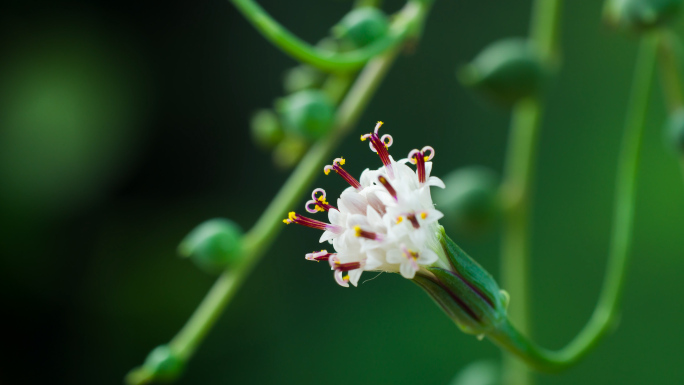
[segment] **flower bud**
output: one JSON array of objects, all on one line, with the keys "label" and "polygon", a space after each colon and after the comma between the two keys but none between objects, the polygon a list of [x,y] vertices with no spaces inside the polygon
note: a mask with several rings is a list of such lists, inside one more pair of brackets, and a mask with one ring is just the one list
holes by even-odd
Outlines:
[{"label": "flower bud", "polygon": [[281,116],[284,129],[291,134],[298,135],[312,139],[316,139],[323,136],[331,130],[334,122],[335,110],[334,104],[324,92],[317,90],[305,90],[293,94],[277,102],[277,109]]},{"label": "flower bud", "polygon": [[166,345],[160,345],[150,352],[142,366],[134,369],[126,377],[126,383],[133,385],[139,385],[153,383],[167,383],[176,380],[182,373],[184,369],[185,363],[171,348]]},{"label": "flower bud", "polygon": [[673,148],[678,154],[684,154],[684,109],[681,108],[669,114],[665,127],[666,140],[672,149]]},{"label": "flower bud", "polygon": [[506,308],[508,304],[508,297],[507,293],[499,289],[498,285],[491,275],[471,258],[444,233],[444,229],[440,227],[439,232],[440,242],[444,253],[448,258],[450,266],[446,268],[442,267],[427,267],[426,270],[430,272],[431,276],[420,274],[414,278],[414,282],[421,286],[445,312],[464,332],[480,336],[495,330],[500,324],[506,320]]},{"label": "flower bud", "polygon": [[471,63],[459,69],[457,76],[463,85],[479,91],[495,101],[504,104],[512,104],[537,93],[541,87],[545,71],[539,54],[527,40],[518,38],[510,38],[495,42],[486,47]]},{"label": "flower bud", "polygon": [[269,149],[273,147],[282,140],[283,134],[281,126],[278,117],[275,112],[269,109],[262,109],[255,112],[252,116],[250,122],[250,129],[253,141],[260,147],[264,149]]},{"label": "flower bud", "polygon": [[300,65],[286,71],[283,78],[283,85],[285,92],[289,94],[308,89],[317,88],[321,86],[325,79],[325,74],[319,70],[309,65]]},{"label": "flower bud", "polygon": [[343,17],[337,25],[332,28],[332,32],[335,37],[342,39],[349,43],[353,48],[359,48],[367,45],[386,35],[389,28],[389,22],[387,16],[379,9],[372,7],[361,7],[353,10]]},{"label": "flower bud", "polygon": [[469,364],[461,370],[451,383],[451,385],[502,385],[502,380],[500,364],[497,361],[483,360],[481,361],[476,361]]},{"label": "flower bud", "polygon": [[650,29],[659,25],[668,20],[677,14],[681,8],[682,0],[607,0],[604,7],[604,18],[606,22],[615,27],[620,29],[638,31]]},{"label": "flower bud", "polygon": [[232,221],[227,219],[216,218],[206,221],[199,225],[186,236],[179,246],[178,250],[182,257],[190,257],[196,265],[207,272],[214,273],[235,265],[240,261],[242,249],[242,231],[238,225]]},{"label": "flower bud", "polygon": [[304,138],[294,135],[288,135],[276,146],[273,152],[273,162],[275,166],[282,170],[287,170],[293,168],[299,161],[308,149],[309,143]]},{"label": "flower bud", "polygon": [[445,215],[444,221],[447,225],[452,226],[456,231],[474,234],[479,234],[489,229],[499,216],[500,208],[498,197],[498,190],[499,182],[496,173],[485,167],[475,166],[454,170],[444,178],[446,189],[435,191],[434,195],[437,206]]}]

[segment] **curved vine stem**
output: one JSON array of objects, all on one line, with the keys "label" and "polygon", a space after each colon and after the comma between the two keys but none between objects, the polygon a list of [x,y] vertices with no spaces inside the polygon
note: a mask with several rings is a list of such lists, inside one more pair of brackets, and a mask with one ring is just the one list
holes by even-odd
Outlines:
[{"label": "curved vine stem", "polygon": [[[334,130],[330,134],[313,145],[250,231],[244,237],[242,263],[231,270],[223,273],[217,280],[193,314],[184,326],[168,345],[179,361],[187,362],[191,357],[235,294],[284,226],[281,220],[289,209],[303,196],[305,191],[313,181],[317,172],[321,172],[323,164],[343,138],[355,125],[385,75],[398,55],[399,49],[396,47],[371,60],[360,73],[338,108]],[[422,23],[429,9],[430,1],[409,1],[396,18],[410,30],[413,25]],[[129,384],[144,384],[155,380],[155,374],[147,371],[144,366],[131,371],[126,379]]]},{"label": "curved vine stem", "polygon": [[262,8],[252,0],[230,0],[245,17],[263,36],[277,47],[298,60],[323,70],[332,71],[346,71],[358,69],[372,58],[395,47],[411,33],[414,23],[404,17],[399,17],[391,24],[388,34],[384,37],[364,47],[350,52],[338,53],[322,50],[312,46],[297,37],[276,21]]},{"label": "curved vine stem", "polygon": [[592,349],[611,330],[617,317],[625,280],[626,267],[630,250],[634,220],[634,210],[638,167],[643,134],[652,86],[658,43],[658,34],[642,36],[627,115],[627,119],[618,166],[611,246],[604,284],[596,307],[591,317],[585,326],[567,346],[557,351],[550,351],[536,345],[506,321],[488,337],[494,342],[539,370],[552,372],[562,370],[576,363]]}]

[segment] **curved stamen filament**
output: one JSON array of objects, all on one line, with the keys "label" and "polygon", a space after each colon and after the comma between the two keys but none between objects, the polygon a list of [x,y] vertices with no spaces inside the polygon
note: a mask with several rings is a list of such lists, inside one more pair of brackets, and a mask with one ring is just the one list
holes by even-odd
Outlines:
[{"label": "curved stamen filament", "polygon": [[398,199],[397,196],[397,192],[389,182],[384,176],[380,175],[378,178],[378,180],[385,188],[390,195],[396,200]]},{"label": "curved stamen filament", "polygon": [[420,227],[420,226],[415,214],[411,213],[411,214],[406,215],[406,217],[410,222],[414,228],[415,229],[421,228]]},{"label": "curved stamen filament", "polygon": [[382,239],[381,235],[377,233],[363,230],[360,226],[359,227],[358,225],[354,227],[356,237],[360,237],[372,240],[378,241]]},{"label": "curved stamen filament", "polygon": [[434,156],[434,149],[430,146],[426,146],[419,151],[414,149],[409,153],[408,158],[410,162],[416,165],[418,177],[420,184],[425,183],[427,177],[426,172],[425,162],[430,161]]},{"label": "curved stamen filament", "polygon": [[321,230],[325,230],[330,231],[336,233],[340,233],[344,231],[341,227],[299,215],[294,212],[290,212],[287,219],[282,220],[284,223],[289,224],[294,223],[308,227]]},{"label": "curved stamen filament", "polygon": [[[312,200],[307,201],[305,205],[305,209],[310,213],[314,213],[322,211],[328,211],[331,209],[338,209],[331,205],[326,201],[326,194],[324,189],[318,188],[313,191],[312,196]],[[317,196],[318,193],[321,196]]]},{"label": "curved stamen filament", "polygon": [[393,180],[394,176],[391,161],[388,150],[388,147],[392,145],[393,141],[391,135],[386,134],[379,138],[378,131],[384,122],[378,122],[373,133],[367,134],[361,136],[362,142],[369,138],[369,145],[372,151],[377,153],[386,169],[389,177]]},{"label": "curved stamen filament", "polygon": [[344,169],[340,166],[345,164],[344,158],[335,158],[332,165],[325,165],[324,170],[325,175],[329,175],[330,171],[333,170],[339,175],[353,187],[358,190],[362,190],[362,187],[360,183]]},{"label": "curved stamen filament", "polygon": [[335,257],[338,253],[328,253],[327,250],[322,250],[318,252],[314,252],[306,254],[305,257],[307,260],[320,262],[318,261],[328,261],[331,257]]}]

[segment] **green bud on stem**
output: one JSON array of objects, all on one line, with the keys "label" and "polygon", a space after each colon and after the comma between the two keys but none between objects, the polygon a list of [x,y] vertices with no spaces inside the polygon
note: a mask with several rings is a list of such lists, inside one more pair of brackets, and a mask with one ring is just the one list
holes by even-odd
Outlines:
[{"label": "green bud on stem", "polygon": [[499,325],[507,319],[506,310],[508,299],[508,294],[499,289],[498,285],[492,276],[471,258],[445,234],[444,229],[440,228],[440,240],[443,250],[449,261],[449,267],[432,267],[426,268],[430,275],[419,273],[413,280],[424,289],[455,323],[464,332],[481,336],[497,329]]},{"label": "green bud on stem", "polygon": [[656,27],[669,20],[679,12],[683,1],[681,0],[607,0],[604,6],[604,18],[608,24],[622,30],[641,31],[650,29]]},{"label": "green bud on stem", "polygon": [[681,155],[684,155],[684,109],[680,108],[669,115],[665,127],[666,140],[670,146],[672,148]]},{"label": "green bud on stem", "polygon": [[349,43],[354,48],[358,48],[363,47],[385,36],[389,29],[389,22],[387,16],[379,9],[372,7],[361,7],[353,10],[343,17],[341,21],[331,29],[334,36]]},{"label": "green bud on stem", "polygon": [[304,90],[318,88],[322,85],[325,80],[326,76],[323,72],[309,65],[300,65],[286,71],[283,78],[283,85],[285,92],[289,94],[298,92]]},{"label": "green bud on stem", "polygon": [[508,38],[490,44],[468,64],[458,70],[457,76],[461,83],[480,92],[497,102],[507,105],[513,104],[525,98],[535,95],[541,88],[545,75],[545,68],[537,51],[526,39],[514,38]]},{"label": "green bud on stem", "polygon": [[275,148],[273,154],[273,162],[275,166],[282,170],[288,170],[296,166],[299,161],[306,152],[309,146],[309,142],[300,136],[294,135],[287,135]]},{"label": "green bud on stem", "polygon": [[318,90],[305,90],[293,94],[277,102],[277,109],[281,116],[284,129],[287,132],[294,135],[299,135],[311,139],[317,139],[328,133],[332,128],[334,121],[335,111],[335,107],[333,103],[326,94]]},{"label": "green bud on stem", "polygon": [[269,109],[262,109],[255,112],[252,116],[250,122],[250,131],[254,142],[260,147],[264,149],[271,149],[283,139],[283,132],[277,115],[275,112]]},{"label": "green bud on stem", "polygon": [[436,204],[445,215],[444,222],[458,231],[471,234],[479,234],[485,232],[498,219],[501,209],[498,197],[499,180],[495,172],[487,168],[479,166],[473,166],[452,171],[444,179],[447,188],[435,191],[434,196]]},{"label": "green bud on stem", "polygon": [[190,258],[197,266],[206,271],[212,273],[216,273],[235,265],[240,261],[242,254],[242,229],[234,222],[228,219],[217,218],[208,220],[199,225],[188,234],[179,245],[178,250],[181,256]]},{"label": "green bud on stem", "polygon": [[162,345],[157,347],[150,352],[142,366],[134,369],[126,375],[126,383],[132,385],[139,385],[155,383],[167,383],[172,382],[177,379],[182,373],[184,369],[185,363],[168,345]]}]

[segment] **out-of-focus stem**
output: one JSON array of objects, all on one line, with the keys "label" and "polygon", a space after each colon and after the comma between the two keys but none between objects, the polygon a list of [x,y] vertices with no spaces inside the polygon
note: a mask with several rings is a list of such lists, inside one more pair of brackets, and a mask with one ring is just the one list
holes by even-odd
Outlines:
[{"label": "out-of-focus stem", "polygon": [[567,346],[557,351],[550,351],[538,346],[508,322],[503,323],[498,330],[488,336],[492,340],[538,370],[553,372],[565,369],[575,364],[595,347],[614,325],[617,318],[625,282],[626,268],[632,242],[638,167],[646,118],[652,86],[658,40],[658,35],[649,35],[642,38],[627,114],[626,125],[618,163],[610,254],[603,285],[597,305],[591,317],[585,326]]},{"label": "out-of-focus stem", "polygon": [[681,69],[677,41],[677,37],[667,30],[663,30],[659,42],[658,59],[660,66],[661,82],[669,112],[672,113],[684,107],[684,93],[682,90],[682,81],[680,73]]},{"label": "out-of-focus stem", "polygon": [[[508,291],[512,299],[509,308],[509,313],[515,325],[525,334],[530,333],[529,310],[529,283],[530,203],[538,140],[543,107],[539,96],[520,102],[514,107],[505,170],[505,177],[502,188],[507,209],[505,219],[502,241],[501,267],[502,271],[502,287]],[[549,65],[557,48],[562,0],[536,0],[533,7],[530,30],[530,39],[539,53],[543,63]],[[528,385],[532,383],[531,374],[525,364],[508,354],[504,354],[502,375],[504,385]]]}]

